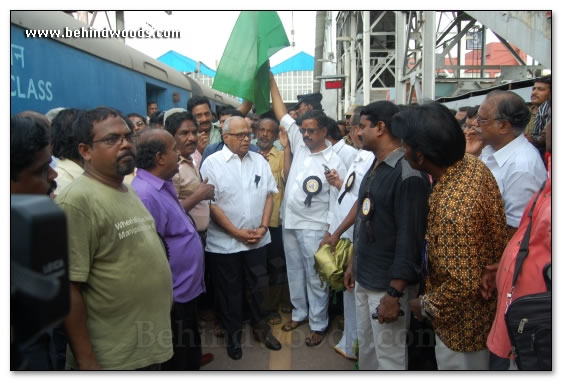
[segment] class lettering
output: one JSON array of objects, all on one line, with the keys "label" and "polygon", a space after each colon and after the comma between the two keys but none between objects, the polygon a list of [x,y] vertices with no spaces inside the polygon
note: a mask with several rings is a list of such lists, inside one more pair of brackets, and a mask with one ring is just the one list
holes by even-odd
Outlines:
[{"label": "class lettering", "polygon": [[11,97],[15,97],[25,99],[32,99],[49,102],[53,100],[52,83],[49,81],[39,80],[35,80],[32,78],[27,79],[16,75],[11,75]]}]

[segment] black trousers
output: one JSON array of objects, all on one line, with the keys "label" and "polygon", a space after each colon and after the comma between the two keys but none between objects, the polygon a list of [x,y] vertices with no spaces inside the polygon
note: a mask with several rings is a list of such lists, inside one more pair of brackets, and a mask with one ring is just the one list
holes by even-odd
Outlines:
[{"label": "black trousers", "polygon": [[162,370],[173,370],[177,371],[192,370],[199,370],[202,353],[201,346],[201,339],[199,331],[198,302],[198,297],[186,303],[182,303],[174,302],[171,314],[171,319],[173,347],[174,354],[171,359],[162,364]]},{"label": "black trousers", "polygon": [[264,313],[262,309],[265,296],[268,290],[267,258],[264,247],[256,249],[230,254],[223,254],[209,253],[213,263],[213,268],[219,316],[226,332],[229,343],[233,341],[240,341],[242,330],[242,325],[245,302],[249,312],[252,326],[257,327],[263,324]]},{"label": "black trousers", "polygon": [[267,258],[267,267],[269,279],[269,291],[264,304],[264,310],[270,312],[277,311],[279,303],[286,303],[289,305],[290,300],[286,264],[282,236],[282,226],[278,227],[269,227],[271,238],[271,243],[265,246]]}]

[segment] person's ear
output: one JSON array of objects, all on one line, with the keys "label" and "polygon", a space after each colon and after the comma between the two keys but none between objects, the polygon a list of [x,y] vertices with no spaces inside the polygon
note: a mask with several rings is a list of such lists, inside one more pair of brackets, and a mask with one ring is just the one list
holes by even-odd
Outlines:
[{"label": "person's ear", "polygon": [[82,158],[85,163],[91,159],[91,155],[92,147],[89,145],[82,143],[81,142],[78,146],[78,151]]}]

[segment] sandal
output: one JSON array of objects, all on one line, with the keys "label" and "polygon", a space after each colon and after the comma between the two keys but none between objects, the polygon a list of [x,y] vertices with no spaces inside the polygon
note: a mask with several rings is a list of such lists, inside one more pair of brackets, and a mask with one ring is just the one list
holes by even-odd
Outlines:
[{"label": "sandal", "polygon": [[305,342],[307,346],[317,346],[322,343],[326,331],[315,331],[313,329],[305,339]]},{"label": "sandal", "polygon": [[295,321],[291,320],[287,322],[282,326],[281,330],[287,332],[291,331],[304,324],[308,321],[307,320],[299,321]]}]

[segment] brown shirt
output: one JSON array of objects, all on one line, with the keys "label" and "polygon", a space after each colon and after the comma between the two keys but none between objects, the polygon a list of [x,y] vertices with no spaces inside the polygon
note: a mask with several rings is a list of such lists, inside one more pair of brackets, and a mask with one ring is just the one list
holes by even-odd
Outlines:
[{"label": "brown shirt", "polygon": [[[191,195],[201,182],[199,171],[194,165],[191,159],[187,159],[180,155],[179,167],[179,171],[172,179],[179,200],[182,201]],[[191,209],[189,213],[195,222],[198,231],[201,232],[207,229],[210,217],[209,206],[209,200],[203,200]]]},{"label": "brown shirt", "polygon": [[269,226],[272,227],[280,227],[280,207],[283,200],[285,186],[284,169],[284,153],[273,146],[268,154],[267,159],[275,181],[277,185],[278,191],[273,198],[273,208]]},{"label": "brown shirt", "polygon": [[436,333],[451,350],[459,352],[472,352],[486,349],[486,342],[495,314],[496,307],[494,298],[487,301],[482,298],[479,291],[480,276],[485,266],[499,261],[508,240],[503,202],[498,186],[490,170],[476,157],[466,153],[464,158],[446,170],[434,187],[429,199],[429,211],[426,238],[427,242],[428,274],[425,284],[425,293],[421,298],[424,308],[432,317],[432,322]]}]

